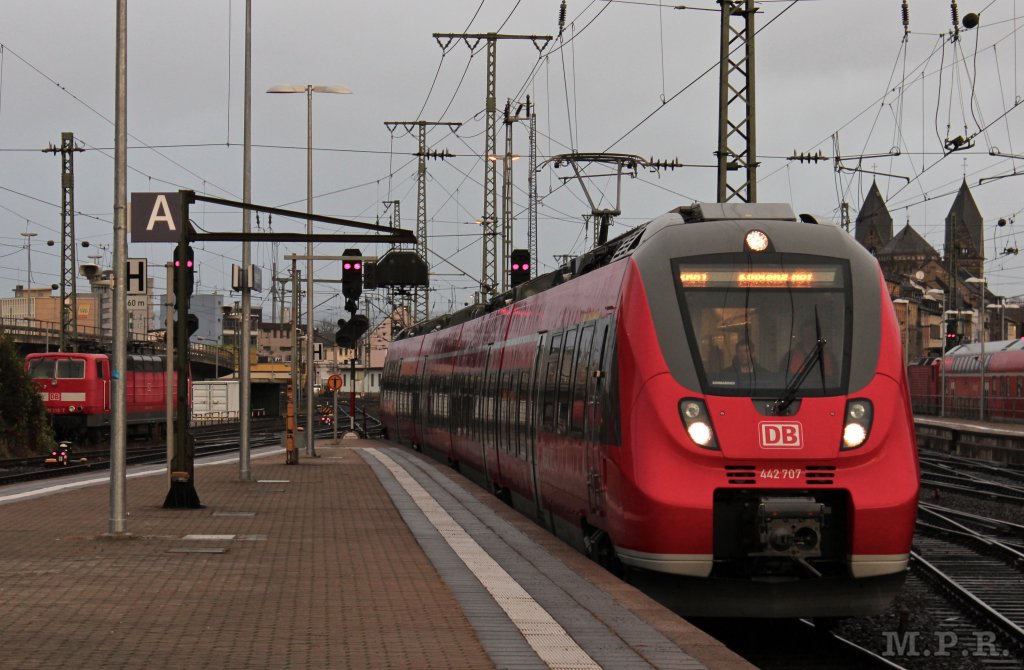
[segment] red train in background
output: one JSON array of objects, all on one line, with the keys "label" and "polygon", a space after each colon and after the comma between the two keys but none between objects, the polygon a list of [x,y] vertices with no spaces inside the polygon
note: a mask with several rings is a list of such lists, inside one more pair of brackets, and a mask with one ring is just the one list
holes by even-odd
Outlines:
[{"label": "red train in background", "polygon": [[[45,406],[50,414],[57,440],[82,441],[100,441],[108,436],[112,417],[111,392],[111,360],[106,354],[91,353],[52,352],[29,354],[26,358],[27,371],[38,387]],[[166,418],[166,375],[164,356],[130,354],[127,358],[126,384],[127,408],[127,429],[130,434],[155,435],[158,428],[164,430]]]},{"label": "red train in background", "polygon": [[698,204],[675,209],[574,260],[570,265],[519,286],[489,302],[407,328],[390,347],[382,381],[381,412],[388,436],[445,461],[682,614],[707,616],[828,617],[877,613],[885,608],[904,580],[916,515],[919,469],[898,324],[876,260],[837,226],[770,204]]},{"label": "red train in background", "polygon": [[[954,346],[942,357],[925,357],[912,362],[907,369],[914,413],[940,415],[977,420],[981,418],[982,348],[980,342]],[[1024,419],[1024,339],[986,342],[984,346],[985,367],[984,372],[984,421],[1019,422]],[[945,399],[942,394],[943,375],[945,378]]]}]

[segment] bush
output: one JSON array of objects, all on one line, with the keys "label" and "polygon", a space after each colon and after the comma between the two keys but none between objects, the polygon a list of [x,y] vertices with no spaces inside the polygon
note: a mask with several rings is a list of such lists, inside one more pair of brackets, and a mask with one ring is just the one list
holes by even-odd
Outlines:
[{"label": "bush", "polygon": [[19,355],[13,342],[7,334],[0,334],[0,457],[13,458],[37,456],[51,450],[55,443],[51,425],[37,387],[26,372],[24,359]]}]

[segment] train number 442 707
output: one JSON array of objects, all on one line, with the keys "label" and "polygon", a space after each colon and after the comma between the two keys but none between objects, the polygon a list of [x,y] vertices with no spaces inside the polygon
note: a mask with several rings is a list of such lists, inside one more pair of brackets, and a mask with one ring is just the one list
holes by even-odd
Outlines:
[{"label": "train number 442 707", "polygon": [[765,480],[780,480],[799,479],[803,470],[799,468],[762,468],[759,473],[759,478]]}]

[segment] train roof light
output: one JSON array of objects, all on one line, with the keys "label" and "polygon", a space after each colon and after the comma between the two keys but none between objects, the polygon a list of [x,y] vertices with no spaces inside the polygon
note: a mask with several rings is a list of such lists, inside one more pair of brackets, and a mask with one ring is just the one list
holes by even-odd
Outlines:
[{"label": "train roof light", "polygon": [[768,248],[769,242],[768,236],[763,231],[757,230],[750,230],[745,237],[745,244],[749,251],[756,252],[760,252],[764,251]]}]

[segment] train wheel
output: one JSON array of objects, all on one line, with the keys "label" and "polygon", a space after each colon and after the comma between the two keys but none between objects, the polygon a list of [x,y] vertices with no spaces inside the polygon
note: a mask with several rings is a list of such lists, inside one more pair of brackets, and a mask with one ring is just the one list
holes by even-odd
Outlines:
[{"label": "train wheel", "polygon": [[614,550],[614,546],[609,536],[604,531],[593,528],[584,522],[584,543],[586,555],[614,575],[621,577],[623,573],[623,566]]},{"label": "train wheel", "polygon": [[507,487],[497,486],[494,492],[497,498],[508,506],[512,507],[512,500],[511,491]]}]

